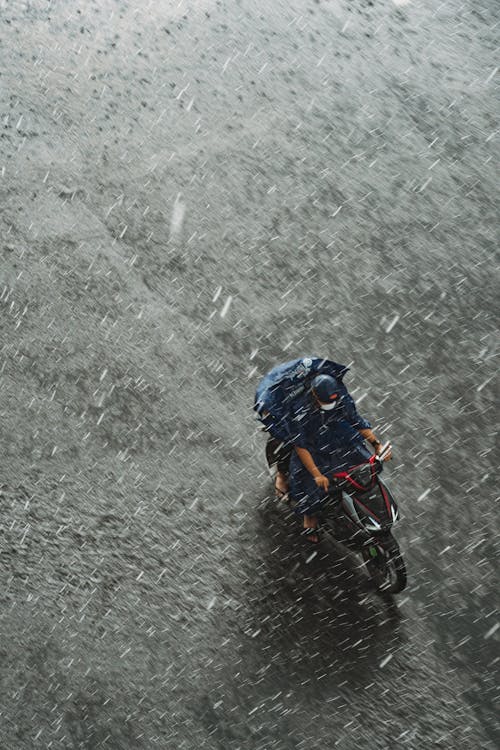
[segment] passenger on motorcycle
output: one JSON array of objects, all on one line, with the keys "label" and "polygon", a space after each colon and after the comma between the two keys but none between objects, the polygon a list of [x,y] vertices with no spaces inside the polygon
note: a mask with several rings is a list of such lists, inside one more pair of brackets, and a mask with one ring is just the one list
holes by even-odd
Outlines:
[{"label": "passenger on motorcycle", "polygon": [[[353,400],[342,383],[330,375],[322,374],[312,379],[310,391],[296,407],[292,416],[293,434],[291,440],[293,447],[290,464],[290,494],[297,503],[296,510],[303,518],[304,531],[309,541],[317,543],[317,515],[327,497],[330,483],[327,474],[344,471],[368,460],[371,456],[364,441],[368,441],[379,454],[382,445],[372,430],[369,422],[358,414]],[[392,456],[388,452],[386,461]]]}]

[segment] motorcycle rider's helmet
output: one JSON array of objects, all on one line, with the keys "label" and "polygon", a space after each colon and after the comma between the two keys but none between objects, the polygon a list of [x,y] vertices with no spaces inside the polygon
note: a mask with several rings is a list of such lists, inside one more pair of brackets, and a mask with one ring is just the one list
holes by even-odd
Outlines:
[{"label": "motorcycle rider's helmet", "polygon": [[325,411],[329,411],[335,408],[339,401],[340,397],[340,387],[338,381],[332,376],[324,374],[319,374],[311,381],[311,391],[318,401],[321,409]]}]

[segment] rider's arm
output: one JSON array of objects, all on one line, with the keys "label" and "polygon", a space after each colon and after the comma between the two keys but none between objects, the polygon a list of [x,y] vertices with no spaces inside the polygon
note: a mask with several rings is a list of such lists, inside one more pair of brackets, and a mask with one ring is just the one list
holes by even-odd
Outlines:
[{"label": "rider's arm", "polygon": [[[372,445],[376,454],[380,453],[382,446],[382,442],[379,441],[372,429],[369,421],[359,415],[356,408],[355,403],[349,393],[343,399],[344,408],[347,419],[354,428],[358,430],[362,437]],[[389,451],[386,455],[384,460],[388,460],[392,457],[392,453]]]},{"label": "rider's arm", "polygon": [[300,459],[305,467],[313,477],[317,485],[322,487],[326,491],[329,485],[329,480],[320,472],[315,463],[310,452],[305,448],[295,446],[295,449]]},{"label": "rider's arm", "polygon": [[363,438],[373,446],[376,452],[382,445],[382,444],[375,435],[371,428],[366,428],[362,429],[358,429]]},{"label": "rider's arm", "polygon": [[[363,438],[367,441],[373,446],[374,450],[377,455],[380,453],[382,446],[382,442],[378,440],[375,434],[371,428],[367,428],[363,429],[358,429]],[[385,459],[388,460],[392,455],[390,451]]]}]

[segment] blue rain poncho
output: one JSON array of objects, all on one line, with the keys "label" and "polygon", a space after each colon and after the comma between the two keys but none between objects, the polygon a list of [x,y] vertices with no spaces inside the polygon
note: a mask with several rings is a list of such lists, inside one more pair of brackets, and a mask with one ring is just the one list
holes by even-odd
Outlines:
[{"label": "blue rain poncho", "polygon": [[[259,419],[272,436],[285,442],[290,442],[294,430],[292,422],[293,415],[299,407],[303,397],[309,390],[311,382],[316,375],[321,374],[333,375],[342,385],[342,378],[348,370],[346,366],[318,357],[303,357],[278,365],[265,375],[258,385],[255,397],[254,408]],[[344,387],[346,395],[348,390]]]}]

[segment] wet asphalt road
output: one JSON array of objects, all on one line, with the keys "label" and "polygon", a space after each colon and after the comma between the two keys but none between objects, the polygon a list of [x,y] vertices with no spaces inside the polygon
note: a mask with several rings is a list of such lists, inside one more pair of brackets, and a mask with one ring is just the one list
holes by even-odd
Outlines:
[{"label": "wet asphalt road", "polygon": [[[495,147],[498,113],[494,50],[499,29],[495,2],[261,0],[233,2],[35,2],[2,3],[0,63],[1,318],[0,671],[0,746],[9,750],[40,748],[204,748],[208,750],[397,749],[494,749],[498,744],[495,705],[498,630],[494,497],[497,297]],[[409,565],[409,589],[391,601],[374,594],[357,559],[326,539],[315,558],[303,547],[290,511],[275,504],[263,462],[263,440],[250,413],[256,382],[270,366],[302,354],[321,354],[353,366],[348,383],[360,409],[395,446],[395,460],[385,473],[404,513],[397,535]]]}]

